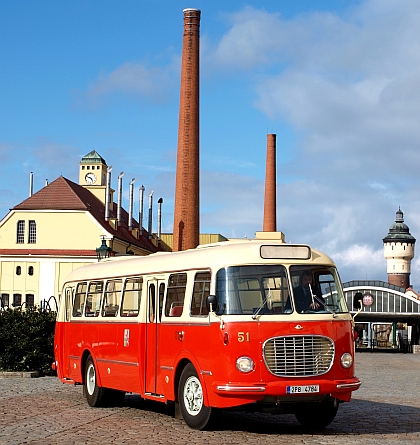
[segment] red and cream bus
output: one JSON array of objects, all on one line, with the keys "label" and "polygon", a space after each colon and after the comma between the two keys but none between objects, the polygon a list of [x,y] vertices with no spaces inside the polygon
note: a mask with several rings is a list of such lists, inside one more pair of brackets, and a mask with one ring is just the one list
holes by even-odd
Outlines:
[{"label": "red and cream bus", "polygon": [[350,401],[351,393],[362,384],[354,374],[354,354],[353,321],[345,302],[339,277],[333,262],[328,256],[305,245],[294,245],[265,240],[245,240],[200,246],[196,249],[172,253],[158,253],[143,257],[120,257],[82,267],[69,274],[64,285],[56,325],[54,366],[62,382],[83,385],[83,392],[90,406],[121,404],[126,392],[138,393],[142,398],[175,404],[175,415],[183,418],[191,428],[203,429],[218,410],[229,409],[294,414],[304,426],[324,427],[334,419],[340,403]]}]

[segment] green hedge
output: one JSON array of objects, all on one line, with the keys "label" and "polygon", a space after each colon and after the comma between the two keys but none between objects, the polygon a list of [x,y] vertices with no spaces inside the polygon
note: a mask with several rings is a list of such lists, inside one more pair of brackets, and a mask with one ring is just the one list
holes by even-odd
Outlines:
[{"label": "green hedge", "polygon": [[17,371],[21,372],[30,371],[38,371],[42,374],[52,374],[51,365],[54,359],[54,351],[53,344],[56,312],[48,311],[35,307],[28,307],[23,309],[7,309],[0,312],[0,371]]}]

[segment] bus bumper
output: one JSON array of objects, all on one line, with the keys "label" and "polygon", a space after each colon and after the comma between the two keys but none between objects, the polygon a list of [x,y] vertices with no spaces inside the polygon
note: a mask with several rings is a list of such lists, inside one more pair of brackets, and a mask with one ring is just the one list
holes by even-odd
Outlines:
[{"label": "bus bumper", "polygon": [[251,385],[248,383],[233,383],[213,382],[212,389],[218,396],[240,398],[242,397],[246,399],[254,398],[256,400],[269,396],[274,397],[281,397],[294,398],[309,395],[308,393],[296,394],[289,394],[286,387],[291,386],[301,385],[306,386],[319,386],[319,391],[309,394],[313,397],[329,395],[343,401],[349,401],[351,396],[351,392],[358,389],[362,383],[359,378],[355,377],[351,379],[339,380],[321,380],[323,379],[299,381],[277,382],[260,383]]}]

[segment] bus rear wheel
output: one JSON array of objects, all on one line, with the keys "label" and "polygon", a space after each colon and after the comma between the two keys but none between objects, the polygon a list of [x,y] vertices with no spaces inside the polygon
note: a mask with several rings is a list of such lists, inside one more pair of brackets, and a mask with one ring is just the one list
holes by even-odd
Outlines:
[{"label": "bus rear wheel", "polygon": [[330,403],[323,403],[322,405],[312,409],[303,410],[296,413],[295,412],[295,416],[300,423],[304,426],[308,428],[315,429],[322,429],[329,425],[334,419],[339,408]]},{"label": "bus rear wheel", "polygon": [[84,380],[84,391],[83,391],[88,403],[91,407],[96,407],[101,406],[105,397],[106,392],[105,388],[99,387],[97,383],[97,377],[95,365],[93,359],[91,355],[89,355],[86,362]]},{"label": "bus rear wheel", "polygon": [[186,423],[190,428],[200,430],[204,429],[208,424],[212,415],[212,408],[208,407],[204,405],[203,389],[199,378],[197,372],[192,364],[188,364],[182,372],[179,383],[178,392],[178,399],[181,412]]}]

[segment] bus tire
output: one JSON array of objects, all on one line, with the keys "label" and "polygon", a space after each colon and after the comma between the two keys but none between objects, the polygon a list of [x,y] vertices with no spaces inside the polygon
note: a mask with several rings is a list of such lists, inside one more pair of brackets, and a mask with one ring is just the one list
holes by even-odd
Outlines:
[{"label": "bus tire", "polygon": [[339,408],[330,403],[324,403],[314,409],[306,410],[299,411],[295,413],[295,416],[300,423],[305,427],[313,429],[322,429],[329,425],[334,419]]},{"label": "bus tire", "polygon": [[208,424],[212,415],[212,408],[204,405],[204,399],[203,388],[197,373],[193,365],[190,363],[182,370],[178,388],[178,399],[181,412],[186,423],[190,428],[200,430],[204,429]]},{"label": "bus tire", "polygon": [[97,375],[95,365],[93,359],[91,355],[89,355],[86,362],[84,380],[84,393],[86,397],[88,404],[92,407],[96,407],[101,406],[105,397],[106,392],[105,388],[99,387],[97,383]]}]

